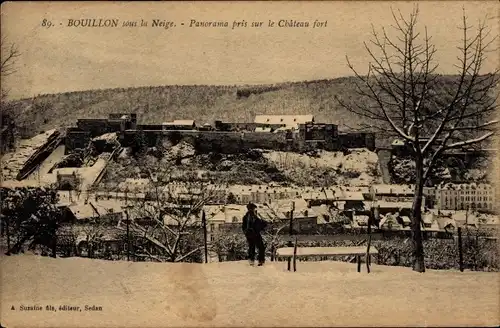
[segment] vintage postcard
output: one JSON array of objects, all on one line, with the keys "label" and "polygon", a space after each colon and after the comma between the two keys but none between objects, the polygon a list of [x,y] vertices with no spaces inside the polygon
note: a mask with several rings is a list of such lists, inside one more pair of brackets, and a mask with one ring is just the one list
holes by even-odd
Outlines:
[{"label": "vintage postcard", "polygon": [[499,326],[500,212],[498,105],[500,75],[499,40],[500,1],[290,1],[42,2],[4,2],[1,6],[1,36],[0,327],[196,327]]}]

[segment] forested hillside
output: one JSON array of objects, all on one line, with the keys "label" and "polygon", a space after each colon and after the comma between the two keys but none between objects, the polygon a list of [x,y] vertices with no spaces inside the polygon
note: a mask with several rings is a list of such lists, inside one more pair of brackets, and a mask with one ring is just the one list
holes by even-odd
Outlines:
[{"label": "forested hillside", "polygon": [[[287,83],[272,85],[240,86],[208,86],[204,85],[184,86],[159,86],[82,91],[38,96],[33,98],[17,100],[12,103],[15,109],[17,123],[23,135],[49,129],[73,125],[78,118],[92,118],[105,117],[112,112],[136,112],[140,123],[159,123],[176,119],[193,119],[200,123],[211,123],[216,119],[227,121],[253,121],[255,114],[314,114],[317,122],[336,123],[342,131],[358,127],[363,119],[343,109],[335,98],[339,97],[346,103],[358,98],[354,76],[335,79]],[[457,81],[456,76],[440,76],[435,91],[438,96],[434,101],[446,101]]]}]

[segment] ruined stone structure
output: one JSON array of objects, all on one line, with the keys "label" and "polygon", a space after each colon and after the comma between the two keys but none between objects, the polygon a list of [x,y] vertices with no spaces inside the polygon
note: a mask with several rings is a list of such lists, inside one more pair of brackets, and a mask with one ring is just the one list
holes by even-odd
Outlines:
[{"label": "ruined stone structure", "polygon": [[71,127],[66,129],[65,145],[65,154],[75,149],[80,148],[82,149],[86,147],[92,138],[108,133],[119,132],[132,129],[133,130],[137,129],[137,115],[134,113],[130,114],[117,113],[113,114],[110,114],[107,119],[78,119],[77,122],[76,127]]},{"label": "ruined stone structure", "polygon": [[168,139],[174,144],[182,140],[193,144],[197,150],[204,152],[215,151],[226,153],[233,153],[255,148],[300,152],[321,149],[333,151],[349,148],[367,148],[371,150],[375,150],[375,138],[373,133],[349,133],[339,134],[337,124],[315,123],[312,115],[286,116],[259,116],[254,123],[236,123],[215,121],[215,126],[206,126],[198,127],[193,120],[181,120],[160,124],[137,124],[137,117],[133,114],[111,114],[108,119],[79,119],[76,127],[68,128],[66,139],[66,152],[76,148],[82,148],[94,137],[107,133],[116,132],[120,143],[123,147],[133,147],[139,141],[150,147],[156,146],[164,139]]}]

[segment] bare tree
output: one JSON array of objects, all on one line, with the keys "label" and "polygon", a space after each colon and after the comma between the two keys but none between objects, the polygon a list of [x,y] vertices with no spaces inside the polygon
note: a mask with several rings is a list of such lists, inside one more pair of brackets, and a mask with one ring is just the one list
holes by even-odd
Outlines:
[{"label": "bare tree", "polygon": [[94,258],[95,252],[98,248],[101,243],[106,232],[106,227],[103,220],[99,217],[91,219],[89,222],[82,225],[79,232],[85,239],[87,247],[87,256],[90,258]]},{"label": "bare tree", "polygon": [[16,72],[15,65],[16,59],[21,55],[16,44],[15,43],[11,43],[7,41],[5,36],[1,38],[1,63],[0,72],[2,76],[7,76],[12,74]]},{"label": "bare tree", "polygon": [[496,121],[490,118],[495,111],[498,94],[496,88],[499,81],[499,70],[486,74],[482,73],[488,53],[498,49],[492,49],[497,36],[492,37],[484,19],[475,30],[469,25],[464,11],[461,29],[463,36],[458,49],[460,54],[457,58],[457,76],[447,78],[436,74],[437,65],[434,58],[436,50],[426,28],[421,32],[417,27],[418,7],[406,18],[400,13],[392,12],[395,23],[392,27],[395,34],[391,36],[385,28],[379,33],[373,28],[371,40],[364,45],[371,59],[367,75],[360,75],[347,58],[349,66],[356,76],[357,99],[348,101],[337,97],[341,106],[369,120],[371,128],[402,139],[409,149],[409,154],[415,162],[416,172],[412,219],[413,271],[425,272],[424,255],[421,233],[421,211],[423,186],[435,168],[437,161],[449,150],[476,145],[484,145],[485,141],[493,135]]},{"label": "bare tree", "polygon": [[0,77],[1,81],[0,92],[0,128],[1,132],[0,141],[0,153],[2,153],[6,150],[13,148],[15,139],[14,131],[16,125],[14,119],[15,115],[11,112],[13,111],[12,105],[7,102],[8,91],[5,87],[5,77],[6,77],[16,72],[15,66],[17,58],[21,55],[15,43],[9,43],[4,35],[1,39]]},{"label": "bare tree", "polygon": [[[216,200],[224,198],[224,192],[215,184],[195,180],[176,183],[172,173],[171,167],[162,163],[144,163],[141,166],[142,171],[146,173],[150,182],[146,199],[137,199],[131,200],[128,212],[130,232],[138,243],[134,247],[134,256],[142,258],[157,261],[179,262],[184,261],[200,252],[204,247],[201,223],[201,213],[203,206]],[[120,230],[125,230],[124,224],[119,226]]]},{"label": "bare tree", "polygon": [[[11,75],[17,71],[15,65],[17,60],[20,55],[17,45],[14,43],[8,42],[5,36],[2,36],[1,40],[1,44],[0,75],[3,80],[7,76]],[[7,91],[2,86],[1,95],[2,103],[7,95]]]}]

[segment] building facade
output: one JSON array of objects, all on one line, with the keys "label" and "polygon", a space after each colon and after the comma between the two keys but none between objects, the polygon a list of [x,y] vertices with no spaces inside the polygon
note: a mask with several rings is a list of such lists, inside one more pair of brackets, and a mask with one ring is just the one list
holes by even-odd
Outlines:
[{"label": "building facade", "polygon": [[490,211],[498,210],[496,205],[498,202],[496,189],[494,186],[487,184],[477,184],[474,183],[470,184],[447,184],[436,187],[436,194],[437,208],[443,210],[464,210],[468,209]]}]

